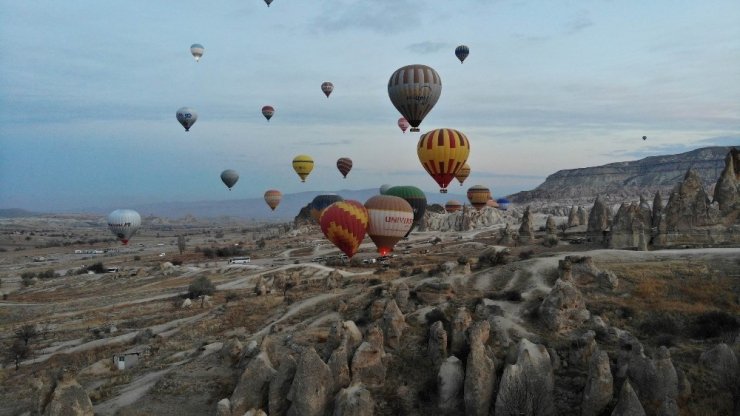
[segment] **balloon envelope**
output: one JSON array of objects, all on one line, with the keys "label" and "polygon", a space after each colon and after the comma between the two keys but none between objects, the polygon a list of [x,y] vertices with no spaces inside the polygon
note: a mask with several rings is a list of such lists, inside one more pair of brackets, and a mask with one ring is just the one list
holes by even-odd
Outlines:
[{"label": "balloon envelope", "polygon": [[191,45],[190,50],[197,63],[198,62],[202,56],[204,52],[204,47],[200,44],[195,44]]},{"label": "balloon envelope", "polygon": [[462,203],[456,200],[448,200],[445,205],[445,208],[446,212],[451,213],[458,211],[462,209]]},{"label": "balloon envelope", "polygon": [[189,131],[190,127],[197,121],[198,116],[194,109],[187,107],[183,107],[178,109],[176,113],[176,117],[178,121],[185,129],[185,131]]},{"label": "balloon envelope", "polygon": [[309,205],[312,218],[318,222],[324,210],[330,205],[336,202],[343,201],[343,199],[341,196],[334,194],[325,194],[316,196]]},{"label": "balloon envelope", "polygon": [[227,169],[222,172],[220,176],[225,185],[231,190],[231,188],[235,185],[239,178],[239,177],[238,173],[234,170],[230,169]]},{"label": "balloon envelope", "polygon": [[375,244],[380,254],[385,255],[391,252],[396,243],[408,233],[413,223],[414,217],[412,207],[403,199],[399,197],[388,195],[376,195],[367,200],[364,207],[367,209],[369,219],[367,233]]},{"label": "balloon envelope", "polygon": [[305,182],[305,178],[310,174],[313,169],[314,165],[313,159],[307,155],[297,155],[293,160],[292,164],[293,168],[300,178],[302,182]]},{"label": "balloon envelope", "polygon": [[507,198],[500,198],[496,200],[496,201],[499,206],[499,209],[504,210],[504,211],[508,209],[511,203]]},{"label": "balloon envelope", "polygon": [[365,236],[368,225],[368,213],[364,206],[358,201],[352,200],[336,202],[328,206],[323,212],[319,220],[322,231],[329,241],[331,242],[350,258],[353,257]]},{"label": "balloon envelope", "polygon": [[400,117],[398,120],[398,126],[402,131],[404,134],[406,131],[409,127],[409,123],[404,117]]},{"label": "balloon envelope", "polygon": [[466,162],[458,171],[455,175],[455,177],[459,182],[462,187],[463,183],[467,178],[470,174],[470,166]]},{"label": "balloon envelope", "polygon": [[128,209],[117,209],[110,213],[107,218],[108,228],[125,246],[133,235],[141,226],[141,218],[138,212]]},{"label": "balloon envelope", "polygon": [[385,194],[387,190],[391,188],[391,185],[389,184],[382,184],[379,189],[379,193],[380,195],[384,195]]},{"label": "balloon envelope", "polygon": [[481,185],[474,185],[468,189],[467,194],[468,199],[473,207],[477,210],[479,210],[486,206],[487,202],[491,197],[490,189]]},{"label": "balloon envelope", "polygon": [[274,114],[275,110],[272,106],[267,105],[262,107],[261,111],[264,117],[269,121],[271,121],[270,120]]},{"label": "balloon envelope", "polygon": [[455,50],[455,54],[458,59],[459,59],[462,64],[463,62],[469,54],[469,50],[468,46],[464,45],[459,45]]},{"label": "balloon envelope", "polygon": [[439,184],[441,188],[440,192],[447,193],[446,187],[466,162],[468,158],[470,150],[470,145],[468,139],[463,133],[456,130],[443,128],[429,131],[420,137],[417,147],[417,153],[420,161],[425,169],[434,180]]},{"label": "balloon envelope", "polygon": [[440,97],[442,87],[440,75],[433,69],[425,65],[416,64],[402,67],[395,71],[391,76],[388,83],[388,94],[391,101],[396,108],[412,127],[411,132],[419,131],[418,127],[424,118],[432,109]]},{"label": "balloon envelope", "polygon": [[413,228],[419,226],[425,214],[427,205],[427,199],[425,193],[420,189],[414,186],[395,186],[388,189],[385,193],[385,195],[396,196],[404,199],[412,207],[413,213],[413,224],[406,236],[410,233]]},{"label": "balloon envelope", "polygon": [[270,4],[274,1],[272,0],[264,0],[268,7],[270,6]]},{"label": "balloon envelope", "polygon": [[345,178],[352,168],[353,164],[352,160],[350,158],[346,157],[342,157],[337,160],[337,167],[340,172],[343,176]]},{"label": "balloon envelope", "polygon": [[324,93],[328,99],[329,96],[332,92],[334,88],[333,84],[330,82],[325,82],[321,84],[321,89]]},{"label": "balloon envelope", "polygon": [[273,212],[277,207],[281,201],[282,197],[282,193],[277,190],[272,189],[265,192],[264,197],[265,201]]}]

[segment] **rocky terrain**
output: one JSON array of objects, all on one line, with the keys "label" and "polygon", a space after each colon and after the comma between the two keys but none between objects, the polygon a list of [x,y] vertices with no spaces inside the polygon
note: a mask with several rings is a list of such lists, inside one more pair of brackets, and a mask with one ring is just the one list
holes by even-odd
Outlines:
[{"label": "rocky terrain", "polygon": [[[366,241],[352,261],[342,261],[314,224],[257,227],[204,225],[195,220],[180,224],[152,225],[132,240],[133,247],[113,248],[98,223],[62,217],[46,226],[36,218],[4,220],[0,241],[1,338],[6,356],[0,374],[0,415],[426,415],[740,415],[740,231],[740,164],[735,150],[725,154],[722,172],[711,193],[694,170],[685,171],[665,196],[622,201],[616,211],[598,196],[587,205],[573,205],[556,214],[521,204],[506,212],[490,208],[446,214],[429,209],[421,228],[396,246],[395,257],[377,260],[372,242]],[[231,252],[251,255],[249,265],[227,264]],[[103,274],[87,267],[98,260],[118,270]],[[77,249],[112,248],[101,254],[73,254]],[[178,247],[179,234],[185,236],[186,247]]]}]

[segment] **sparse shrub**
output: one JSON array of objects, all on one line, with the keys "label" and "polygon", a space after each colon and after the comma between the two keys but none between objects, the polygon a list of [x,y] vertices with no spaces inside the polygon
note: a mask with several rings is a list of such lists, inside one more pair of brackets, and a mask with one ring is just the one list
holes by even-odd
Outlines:
[{"label": "sparse shrub", "polygon": [[350,266],[355,267],[359,267],[363,264],[361,259],[357,257],[352,257],[350,260]]},{"label": "sparse shrub", "polygon": [[57,277],[59,277],[59,274],[55,273],[53,269],[49,269],[40,273],[36,276],[40,279],[49,279]]},{"label": "sparse shrub", "polygon": [[147,329],[138,332],[138,333],[134,339],[134,344],[140,344],[148,342],[150,339],[154,337],[154,334],[151,329],[147,328]]},{"label": "sparse shrub", "polygon": [[21,279],[25,280],[34,278],[36,276],[35,273],[28,271],[21,273]]},{"label": "sparse shrub", "polygon": [[139,255],[135,255],[134,257],[134,261],[139,261],[141,260],[141,256]]},{"label": "sparse shrub", "polygon": [[691,335],[693,338],[704,339],[718,337],[724,334],[737,331],[740,327],[740,325],[735,317],[723,311],[714,311],[710,312],[704,313],[694,319],[691,329]]},{"label": "sparse shrub", "polygon": [[541,272],[545,281],[550,285],[554,285],[557,280],[559,277],[559,272],[557,267],[553,267],[546,269]]},{"label": "sparse shrub", "polygon": [[239,297],[236,293],[232,292],[228,292],[225,296],[225,302],[227,303],[231,301],[235,301],[239,299]]},{"label": "sparse shrub", "polygon": [[459,265],[463,265],[467,264],[469,260],[467,256],[462,255],[457,258],[457,262]]},{"label": "sparse shrub", "polygon": [[98,274],[105,273],[107,272],[107,269],[102,262],[98,262],[86,268],[86,271],[92,271]]},{"label": "sparse shrub", "polygon": [[415,263],[411,260],[407,260],[402,263],[403,268],[404,267],[412,267],[414,264]]},{"label": "sparse shrub", "polygon": [[407,269],[403,269],[401,270],[400,271],[400,277],[408,277],[409,275],[409,271]]},{"label": "sparse shrub", "polygon": [[21,282],[24,287],[27,287],[32,285],[36,282],[32,279],[34,278],[29,278],[23,277],[25,278],[22,278]]},{"label": "sparse shrub", "polygon": [[504,300],[512,302],[521,302],[523,299],[520,293],[514,290],[509,290],[504,292],[495,292],[487,294],[487,298],[495,300]]},{"label": "sparse shrub", "polygon": [[644,320],[640,324],[638,328],[646,335],[663,334],[676,335],[680,333],[681,327],[678,321],[674,318],[670,316],[662,314],[650,315]]},{"label": "sparse shrub", "polygon": [[421,267],[417,267],[413,269],[411,273],[413,275],[417,275],[423,273],[423,269]]},{"label": "sparse shrub", "polygon": [[174,259],[173,258],[172,263],[175,266],[179,266],[183,264],[183,261],[180,259]]},{"label": "sparse shrub", "polygon": [[617,310],[617,315],[623,319],[629,319],[633,317],[634,316],[634,312],[632,308],[624,306]]},{"label": "sparse shrub", "polygon": [[552,235],[549,235],[544,238],[543,242],[543,246],[548,247],[552,247],[557,246],[559,241],[557,237]]},{"label": "sparse shrub", "polygon": [[383,283],[383,281],[381,279],[377,278],[372,278],[367,281],[369,286],[373,286],[378,285]]},{"label": "sparse shrub", "polygon": [[656,337],[654,341],[657,346],[664,346],[668,348],[676,346],[676,336],[671,334],[661,334]]},{"label": "sparse shrub", "polygon": [[200,276],[195,278],[188,288],[188,296],[192,299],[194,299],[204,295],[211,295],[215,291],[215,287],[211,281],[206,276]]},{"label": "sparse shrub", "polygon": [[480,265],[486,265],[491,266],[504,265],[508,263],[509,250],[505,249],[497,251],[494,249],[489,249],[480,254],[478,259]]},{"label": "sparse shrub", "polygon": [[518,255],[521,260],[526,260],[531,258],[534,254],[534,250],[530,250],[532,249],[528,250],[525,250],[519,253],[519,255]]}]

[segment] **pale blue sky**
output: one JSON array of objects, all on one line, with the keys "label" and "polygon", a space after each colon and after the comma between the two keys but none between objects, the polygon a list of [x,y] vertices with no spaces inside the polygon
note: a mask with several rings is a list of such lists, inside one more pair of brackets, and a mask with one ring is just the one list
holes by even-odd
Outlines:
[{"label": "pale blue sky", "polygon": [[[40,211],[132,205],[151,202],[236,199],[261,196],[268,187],[285,192],[373,188],[383,183],[415,185],[432,192],[438,187],[419,164],[415,149],[418,134],[402,134],[395,124],[399,115],[388,99],[386,85],[391,73],[400,66],[419,62],[436,68],[443,81],[442,97],[421,125],[422,132],[439,127],[458,128],[470,138],[472,174],[465,186],[484,184],[497,196],[534,187],[555,171],[683,151],[714,144],[740,144],[740,3],[736,0],[695,1],[675,0],[630,1],[344,0],[275,0],[269,9],[261,0],[115,2],[87,0],[69,2],[0,0],[0,208],[17,207]],[[317,166],[306,183],[300,183],[289,162],[301,152],[313,156]],[[184,105],[198,110],[199,119],[188,134],[175,120],[175,111]],[[230,193],[218,178],[221,170],[236,169],[242,177]],[[335,168],[337,157],[351,156],[355,166],[345,181]],[[468,44],[471,54],[462,66],[453,54],[457,44]],[[206,47],[202,61],[196,64],[188,50],[193,42]],[[260,114],[261,106],[271,104],[277,111],[269,125]],[[327,101],[320,89],[322,81],[332,81],[336,89]]]}]

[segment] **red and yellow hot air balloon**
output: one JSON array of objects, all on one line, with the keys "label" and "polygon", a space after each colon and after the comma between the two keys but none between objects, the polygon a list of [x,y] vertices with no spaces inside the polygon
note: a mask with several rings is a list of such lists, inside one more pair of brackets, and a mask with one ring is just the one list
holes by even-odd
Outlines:
[{"label": "red and yellow hot air balloon", "polygon": [[275,111],[274,107],[268,105],[264,106],[261,108],[262,115],[267,119],[268,123],[273,116],[275,112]]},{"label": "red and yellow hot air balloon", "polygon": [[402,131],[404,134],[410,125],[408,121],[407,121],[405,117],[400,117],[397,122],[398,126]]},{"label": "red and yellow hot air balloon", "polygon": [[440,186],[440,193],[447,193],[447,187],[456,174],[463,166],[466,162],[468,158],[470,150],[470,144],[466,136],[461,132],[457,130],[445,128],[428,131],[420,137],[417,147],[417,153],[420,161],[425,169]]},{"label": "red and yellow hot air balloon", "polygon": [[455,174],[455,178],[459,181],[461,187],[463,183],[467,178],[470,174],[471,169],[467,162],[458,170],[459,171]]},{"label": "red and yellow hot air balloon", "polygon": [[282,193],[277,190],[271,189],[265,192],[264,197],[265,201],[270,208],[274,211],[281,201],[282,197]]},{"label": "red and yellow hot air balloon", "polygon": [[412,226],[414,218],[413,209],[407,201],[399,197],[388,195],[376,195],[367,200],[365,204],[368,213],[369,221],[368,229],[367,233],[376,245],[379,253],[384,256],[393,251],[393,248],[397,242],[407,234]]},{"label": "red and yellow hot air balloon", "polygon": [[477,210],[479,210],[486,206],[487,202],[491,199],[491,194],[490,189],[486,187],[481,185],[474,185],[468,189],[467,194],[468,199],[473,207]]},{"label": "red and yellow hot air balloon", "polygon": [[356,254],[360,244],[364,238],[367,230],[369,220],[367,210],[359,201],[351,200],[346,200],[333,203],[324,210],[319,221],[322,231],[328,240],[332,243],[350,258]]},{"label": "red and yellow hot air balloon", "polygon": [[460,211],[463,207],[462,203],[456,200],[448,200],[445,205],[445,209],[447,213],[451,213],[455,212]]},{"label": "red and yellow hot air balloon", "polygon": [[338,159],[336,164],[338,169],[345,179],[347,175],[350,171],[352,169],[353,163],[351,159],[347,157],[342,157]]}]

